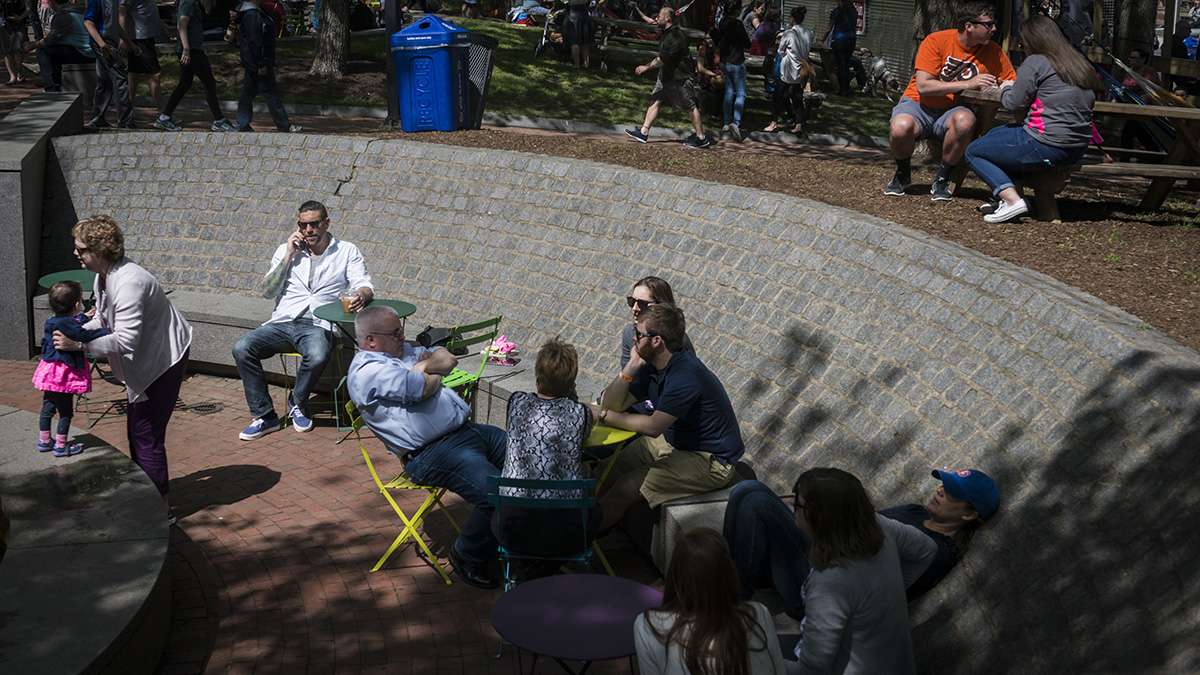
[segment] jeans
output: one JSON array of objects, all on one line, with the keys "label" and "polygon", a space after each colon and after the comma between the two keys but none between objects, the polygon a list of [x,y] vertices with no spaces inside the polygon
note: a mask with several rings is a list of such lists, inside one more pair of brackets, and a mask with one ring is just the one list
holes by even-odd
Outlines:
[{"label": "jeans", "polygon": [[276,126],[281,131],[287,131],[290,126],[289,118],[276,89],[275,66],[267,66],[262,69],[244,68],[244,78],[239,99],[237,115],[238,129],[242,131],[250,131],[253,114],[253,102],[255,97],[259,92],[263,95]]},{"label": "jeans", "polygon": [[191,49],[189,53],[190,60],[187,65],[180,64],[179,82],[162,111],[163,115],[170,117],[184,96],[189,90],[193,82],[194,77],[199,79],[205,90],[205,97],[214,121],[222,119],[223,115],[220,109],[215,80],[208,57],[202,49]]},{"label": "jeans", "polygon": [[52,44],[36,50],[36,57],[41,75],[43,87],[47,90],[54,91],[61,91],[62,85],[62,64],[75,64],[92,63],[95,59],[82,54],[76,49],[68,45]]},{"label": "jeans", "polygon": [[740,127],[746,95],[746,78],[747,72],[744,64],[725,64],[721,65],[724,75],[724,86],[723,121],[726,126],[731,124]]},{"label": "jeans", "polygon": [[738,483],[732,490],[726,510],[723,529],[739,576],[743,599],[749,599],[757,587],[773,586],[783,598],[785,610],[797,620],[804,615],[803,587],[810,570],[807,554],[809,542],[799,528],[792,510],[764,484],[754,479]]},{"label": "jeans", "polygon": [[105,56],[104,52],[93,45],[96,55],[97,82],[92,119],[93,124],[103,123],[115,96],[118,115],[118,126],[127,127],[132,125],[133,111],[128,81],[128,71],[120,56],[110,59]]},{"label": "jeans", "polygon": [[505,432],[497,427],[467,422],[463,427],[425,446],[405,467],[408,476],[417,483],[447,488],[475,507],[465,523],[454,546],[463,559],[475,565],[482,565],[495,558],[497,542],[491,528],[493,509],[487,498],[488,491],[487,478],[491,475],[499,475],[504,463],[507,437]]},{"label": "jeans", "polygon": [[303,406],[318,380],[329,358],[332,344],[332,337],[329,331],[313,324],[311,320],[299,319],[293,321],[269,323],[251,331],[238,340],[233,349],[233,356],[243,383],[246,398],[250,413],[254,418],[269,417],[275,414],[272,402],[269,395],[261,361],[281,353],[296,352],[301,354],[301,361],[296,374],[292,394],[292,402],[305,410]]},{"label": "jeans", "polygon": [[1086,145],[1072,148],[1064,148],[1043,143],[1032,136],[1020,125],[1009,125],[995,128],[971,143],[966,150],[965,157],[972,170],[991,188],[993,196],[1015,185],[1009,174],[1023,174],[1076,163],[1086,150]]},{"label": "jeans", "polygon": [[855,38],[847,39],[833,40],[831,50],[838,81],[839,95],[850,96],[850,63],[856,44]]},{"label": "jeans", "polygon": [[68,435],[73,412],[73,404],[74,394],[60,392],[44,391],[42,408],[39,418],[39,430],[47,432],[51,430],[51,424],[54,414],[58,412],[59,418],[57,429],[57,435]]}]

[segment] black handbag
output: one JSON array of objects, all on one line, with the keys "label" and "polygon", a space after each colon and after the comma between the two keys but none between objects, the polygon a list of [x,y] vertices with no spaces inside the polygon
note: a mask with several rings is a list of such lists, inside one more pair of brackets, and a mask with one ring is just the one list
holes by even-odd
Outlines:
[{"label": "black handbag", "polygon": [[[461,335],[453,332],[449,328],[428,326],[424,330],[419,333],[416,338],[417,343],[423,347],[431,349],[438,347],[446,347],[453,340],[461,339]],[[468,352],[467,347],[459,347],[450,351],[455,356],[465,356]]]}]

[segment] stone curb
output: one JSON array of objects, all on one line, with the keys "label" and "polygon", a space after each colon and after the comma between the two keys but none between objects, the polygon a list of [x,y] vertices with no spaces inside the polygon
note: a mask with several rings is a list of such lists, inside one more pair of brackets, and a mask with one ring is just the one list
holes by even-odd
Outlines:
[{"label": "stone curb", "polygon": [[[483,123],[488,126],[520,128],[582,134],[595,134],[623,136],[625,130],[633,125],[606,125],[565,119],[509,115],[484,112]],[[862,147],[886,150],[889,146],[887,138],[862,135],[855,135],[847,137],[830,134],[810,134],[800,136],[787,132],[749,132],[747,138],[769,145],[782,146],[809,145],[836,146],[852,145]],[[290,114],[338,118],[353,118],[386,119],[388,111],[384,108],[361,106],[339,106],[285,103]],[[655,128],[652,132],[654,136],[665,137],[682,141],[691,133],[690,129]],[[226,100],[221,102],[222,111],[236,112],[237,101]],[[188,109],[204,109],[199,102],[186,101],[180,106]],[[264,103],[255,103],[254,110],[255,114],[270,112]],[[138,98],[138,106],[154,107],[149,99]]]}]

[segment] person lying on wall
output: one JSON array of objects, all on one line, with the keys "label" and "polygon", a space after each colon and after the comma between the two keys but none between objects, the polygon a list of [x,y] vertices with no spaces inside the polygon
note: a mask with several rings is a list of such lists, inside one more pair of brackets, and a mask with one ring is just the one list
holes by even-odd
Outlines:
[{"label": "person lying on wall", "polygon": [[[740,482],[732,491],[725,514],[724,533],[729,542],[745,598],[750,598],[756,588],[773,588],[782,595],[786,613],[800,621],[805,613],[803,588],[810,574],[810,540],[796,524],[796,515],[782,499],[757,479]],[[882,509],[880,515],[916,528],[936,545],[937,553],[926,570],[907,587],[907,599],[911,602],[936,586],[961,560],[976,530],[997,513],[1000,497],[995,481],[979,469],[932,470],[940,483],[923,504],[909,503]]]},{"label": "person lying on wall", "polygon": [[[672,499],[723,489],[738,479],[733,467],[745,452],[737,418],[723,384],[691,350],[684,349],[686,324],[683,311],[670,303],[650,305],[638,315],[634,330],[634,341],[629,360],[604,391],[600,404],[592,407],[598,423],[637,432],[643,436],[626,447],[614,465],[613,476],[603,487],[600,501],[603,513],[602,531],[615,525],[632,506],[643,500],[653,509]],[[634,406],[650,414],[628,411]]]}]

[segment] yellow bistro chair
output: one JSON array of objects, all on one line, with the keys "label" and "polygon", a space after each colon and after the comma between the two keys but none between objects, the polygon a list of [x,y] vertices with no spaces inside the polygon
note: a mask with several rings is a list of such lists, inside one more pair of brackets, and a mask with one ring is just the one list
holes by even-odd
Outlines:
[{"label": "yellow bistro chair", "polygon": [[[366,425],[352,402],[348,401],[344,406],[351,423],[352,431],[359,443],[361,454],[376,486],[403,523],[404,527],[371,570],[372,573],[380,570],[393,553],[406,544],[415,543],[419,548],[419,553],[425,562],[435,569],[446,585],[451,585],[451,579],[429,547],[424,534],[420,529],[424,518],[435,508],[444,514],[456,533],[460,533],[460,527],[452,515],[440,501],[447,489],[440,487],[421,485],[411,480],[404,471],[385,483],[375,468],[365,445],[361,430]],[[406,490],[426,492],[425,499],[411,517],[404,512],[392,493]]]}]

